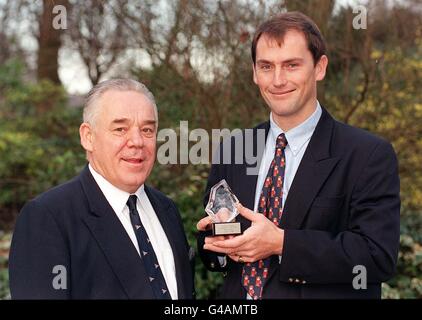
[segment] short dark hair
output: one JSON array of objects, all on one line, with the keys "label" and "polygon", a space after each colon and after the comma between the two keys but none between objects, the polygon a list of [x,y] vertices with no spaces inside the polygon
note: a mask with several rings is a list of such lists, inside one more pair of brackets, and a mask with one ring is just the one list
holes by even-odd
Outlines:
[{"label": "short dark hair", "polygon": [[280,44],[282,42],[287,31],[296,30],[303,33],[307,42],[309,51],[310,51],[313,57],[314,65],[318,62],[322,55],[326,55],[326,43],[317,25],[307,16],[299,12],[288,12],[279,14],[261,24],[258,28],[254,36],[251,49],[252,59],[255,66],[256,62],[256,50],[258,41],[262,35],[266,34],[269,38],[274,39]]}]

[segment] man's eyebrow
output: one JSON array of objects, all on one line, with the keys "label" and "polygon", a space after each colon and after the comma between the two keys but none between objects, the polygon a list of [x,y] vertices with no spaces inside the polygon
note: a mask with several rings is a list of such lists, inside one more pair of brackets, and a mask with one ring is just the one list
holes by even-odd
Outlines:
[{"label": "man's eyebrow", "polygon": [[286,63],[297,62],[302,62],[303,60],[303,58],[294,57],[283,61],[282,62],[282,63]]},{"label": "man's eyebrow", "polygon": [[112,124],[122,124],[126,123],[130,121],[128,118],[116,118],[118,119],[114,119],[112,122]]},{"label": "man's eyebrow", "polygon": [[[129,118],[117,118],[112,121],[112,124],[125,124],[131,121],[130,120]],[[141,122],[144,124],[155,124],[158,122],[155,120],[146,120]]]},{"label": "man's eyebrow", "polygon": [[272,62],[267,60],[261,59],[256,62],[258,64],[272,64]]},{"label": "man's eyebrow", "polygon": [[[282,61],[280,62],[284,64],[286,63],[297,62],[302,62],[303,60],[303,58],[295,57],[290,58]],[[257,64],[273,64],[274,62],[263,59],[261,59],[257,61]]]}]

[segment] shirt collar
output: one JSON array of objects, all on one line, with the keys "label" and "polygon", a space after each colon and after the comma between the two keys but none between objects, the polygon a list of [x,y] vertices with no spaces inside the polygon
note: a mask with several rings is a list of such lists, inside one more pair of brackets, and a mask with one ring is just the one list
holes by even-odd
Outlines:
[{"label": "shirt collar", "polygon": [[[94,170],[90,163],[88,166],[90,171],[94,178],[110,205],[112,207],[116,214],[121,214],[125,208],[128,199],[131,194],[116,187],[108,181],[100,174]],[[140,199],[140,198],[145,191],[143,183],[134,194]]]},{"label": "shirt collar", "polygon": [[[285,133],[286,138],[288,142],[288,146],[294,155],[295,157],[304,145],[311,137],[322,114],[322,108],[317,100],[317,105],[315,110],[312,115],[299,125],[289,130]],[[279,134],[283,133],[284,131],[277,125],[273,119],[273,115],[271,112],[270,117],[270,132],[272,135],[274,142]]]}]

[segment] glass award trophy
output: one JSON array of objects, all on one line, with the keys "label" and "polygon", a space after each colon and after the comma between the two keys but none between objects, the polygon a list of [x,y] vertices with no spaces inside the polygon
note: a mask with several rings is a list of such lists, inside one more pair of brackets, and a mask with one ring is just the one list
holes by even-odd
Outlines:
[{"label": "glass award trophy", "polygon": [[230,188],[226,181],[223,179],[211,188],[208,204],[205,209],[206,213],[213,219],[212,230],[214,236],[221,235],[237,235],[242,234],[240,222],[235,222],[234,219],[239,213],[236,206],[239,202],[237,198]]}]

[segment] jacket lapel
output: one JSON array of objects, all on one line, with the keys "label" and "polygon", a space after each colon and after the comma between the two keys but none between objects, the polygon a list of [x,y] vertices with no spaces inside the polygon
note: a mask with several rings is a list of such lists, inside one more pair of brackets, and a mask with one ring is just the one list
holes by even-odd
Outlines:
[{"label": "jacket lapel", "polygon": [[331,137],[333,133],[334,121],[327,111],[323,108],[321,117],[302,159],[288,194],[284,208],[281,224],[281,228],[286,229],[300,229],[304,220],[313,201],[322,186],[340,159],[331,157],[330,152]]},{"label": "jacket lapel", "polygon": [[84,221],[91,232],[93,236],[104,253],[110,266],[119,280],[125,292],[130,299],[150,299],[154,297],[148,278],[141,260],[135,248],[120,221],[106,199],[86,166],[80,176],[80,180],[88,201],[91,212],[83,217]]},{"label": "jacket lapel", "polygon": [[[340,158],[334,158],[330,156],[330,147],[334,124],[334,120],[324,108],[322,108],[322,114],[309,143],[294,178],[286,200],[281,221],[280,228],[285,229],[300,229],[304,220],[313,201],[322,186],[338,162]],[[279,269],[279,257],[272,255],[267,284],[276,273],[275,271]]]}]

